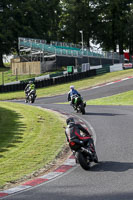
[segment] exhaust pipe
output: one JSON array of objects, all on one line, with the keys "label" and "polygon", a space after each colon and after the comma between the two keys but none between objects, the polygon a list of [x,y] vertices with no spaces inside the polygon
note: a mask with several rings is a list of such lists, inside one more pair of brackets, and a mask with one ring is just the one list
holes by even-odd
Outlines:
[{"label": "exhaust pipe", "polygon": [[81,147],[81,151],[92,157],[92,155],[93,155],[91,151],[86,149],[83,147]]}]

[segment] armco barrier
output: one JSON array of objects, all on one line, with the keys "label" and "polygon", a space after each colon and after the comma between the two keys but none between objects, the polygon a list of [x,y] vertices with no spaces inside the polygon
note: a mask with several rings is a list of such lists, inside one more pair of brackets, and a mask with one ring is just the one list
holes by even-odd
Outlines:
[{"label": "armco barrier", "polygon": [[106,72],[110,72],[110,64],[103,64],[102,66],[105,70],[106,68]]},{"label": "armco barrier", "polygon": [[102,74],[110,72],[110,65],[106,64],[102,65],[102,68],[100,68],[96,69],[96,74],[99,75],[97,74]]},{"label": "armco barrier", "polygon": [[[94,69],[89,71],[77,73],[68,75],[64,75],[59,77],[52,78],[41,80],[37,80],[34,82],[36,87],[36,88],[40,88],[49,86],[54,85],[65,83],[66,83],[82,79],[92,76],[95,76],[96,74],[96,69]],[[9,92],[18,91],[22,91],[26,87],[27,83],[24,81],[21,82],[17,84],[5,85],[0,85],[0,93]]]},{"label": "armco barrier", "polygon": [[59,73],[51,74],[50,73],[50,78],[57,77],[58,76],[62,76],[63,74],[63,72],[57,72]]}]

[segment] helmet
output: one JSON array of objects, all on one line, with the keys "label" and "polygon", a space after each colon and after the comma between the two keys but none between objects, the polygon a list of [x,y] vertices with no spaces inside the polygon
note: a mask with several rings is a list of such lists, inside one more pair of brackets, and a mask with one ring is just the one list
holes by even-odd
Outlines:
[{"label": "helmet", "polygon": [[70,89],[74,89],[74,88],[73,84],[71,87],[70,85]]},{"label": "helmet", "polygon": [[29,84],[32,84],[33,82],[34,81],[29,81]]},{"label": "helmet", "polygon": [[75,123],[74,119],[71,117],[67,119],[66,120],[67,125],[70,123]]}]

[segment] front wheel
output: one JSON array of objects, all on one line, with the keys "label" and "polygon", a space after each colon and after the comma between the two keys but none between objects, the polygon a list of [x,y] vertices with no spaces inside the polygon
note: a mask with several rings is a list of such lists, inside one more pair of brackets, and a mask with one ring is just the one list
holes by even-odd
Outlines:
[{"label": "front wheel", "polygon": [[77,153],[77,158],[79,163],[83,169],[88,170],[90,169],[90,163],[86,156],[84,156],[80,151],[78,152]]},{"label": "front wheel", "polygon": [[34,103],[35,99],[33,98],[31,101],[31,103]]},{"label": "front wheel", "polygon": [[34,103],[35,99],[35,95],[34,97],[33,93],[30,97],[30,103]]}]

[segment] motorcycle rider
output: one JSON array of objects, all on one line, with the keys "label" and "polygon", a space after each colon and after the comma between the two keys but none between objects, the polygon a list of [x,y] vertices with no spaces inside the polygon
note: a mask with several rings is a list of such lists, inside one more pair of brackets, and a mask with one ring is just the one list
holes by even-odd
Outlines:
[{"label": "motorcycle rider", "polygon": [[74,108],[75,110],[76,108],[74,105],[74,101],[75,97],[74,96],[76,95],[81,96],[77,90],[75,89],[73,85],[71,86],[70,87],[70,91],[68,93],[68,101],[70,101],[70,106],[71,104]]},{"label": "motorcycle rider", "polygon": [[35,84],[34,85],[33,81],[29,81],[29,82],[26,86],[24,92],[25,90],[26,100],[25,101],[27,104],[28,100],[29,97],[32,91],[33,92],[35,93],[35,97],[36,97],[36,93]]},{"label": "motorcycle rider", "polygon": [[[91,135],[88,130],[84,128],[81,124],[77,123],[75,123],[75,120],[71,117],[66,120],[67,126],[65,130],[65,134],[68,142],[70,143],[72,140],[73,139],[77,139],[81,142],[79,143],[84,146],[85,143],[86,145],[90,147],[89,148],[93,156],[93,161],[96,163],[98,163],[98,159],[95,149],[94,143]],[[82,135],[81,132],[82,131],[84,135],[85,133],[85,136]]]}]

